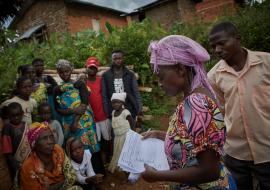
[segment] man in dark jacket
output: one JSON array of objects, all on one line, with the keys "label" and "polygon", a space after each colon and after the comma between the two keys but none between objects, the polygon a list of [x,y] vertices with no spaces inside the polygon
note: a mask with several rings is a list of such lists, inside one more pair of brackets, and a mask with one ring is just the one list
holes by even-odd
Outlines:
[{"label": "man in dark jacket", "polygon": [[112,111],[111,98],[111,97],[113,93],[117,93],[126,92],[127,96],[125,104],[126,109],[128,109],[132,116],[134,120],[138,114],[141,113],[142,109],[142,103],[140,94],[138,88],[138,84],[134,73],[124,66],[123,58],[124,54],[122,50],[116,50],[112,52],[112,64],[109,70],[107,71],[103,74],[102,85],[102,94],[103,98],[104,110],[108,117],[111,118]]}]

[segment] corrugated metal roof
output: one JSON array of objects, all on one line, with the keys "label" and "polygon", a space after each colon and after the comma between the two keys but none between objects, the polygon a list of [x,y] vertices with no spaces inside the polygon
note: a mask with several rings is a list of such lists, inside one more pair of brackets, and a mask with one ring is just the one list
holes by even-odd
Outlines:
[{"label": "corrugated metal roof", "polygon": [[18,41],[23,39],[27,39],[31,37],[34,33],[46,25],[43,23],[38,25],[37,25],[28,29],[28,30],[23,33],[23,35],[18,38]]},{"label": "corrugated metal roof", "polygon": [[132,12],[136,9],[140,7],[144,6],[153,2],[158,1],[156,0],[69,0],[69,2],[75,2],[80,3],[87,4],[91,5],[105,8],[113,10],[124,13],[128,13]]}]

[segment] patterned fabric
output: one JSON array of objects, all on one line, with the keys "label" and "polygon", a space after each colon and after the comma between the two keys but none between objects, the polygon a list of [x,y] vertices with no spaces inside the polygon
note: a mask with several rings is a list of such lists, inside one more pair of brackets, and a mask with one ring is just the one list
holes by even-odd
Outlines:
[{"label": "patterned fabric", "polygon": [[[188,97],[181,103],[180,103],[171,119],[167,133],[165,143],[165,149],[171,170],[177,170],[175,169],[190,167],[199,164],[196,158],[197,154],[208,149],[214,149],[220,156],[223,152],[222,148],[225,142],[226,129],[223,122],[223,118],[217,106],[214,101],[205,95],[197,93],[194,93]],[[221,167],[220,176],[219,180],[203,184],[200,184],[195,187],[190,187],[184,184],[174,184],[172,189],[176,190],[189,189],[218,189],[223,190],[230,189],[229,186],[228,177],[224,170],[222,164]]]},{"label": "patterned fabric", "polygon": [[[75,116],[73,114],[69,115],[62,115],[62,125],[64,128],[64,135],[66,139],[73,136],[73,137],[77,137],[81,139],[81,140],[84,145],[85,149],[89,149],[90,147],[91,152],[98,152],[100,149],[100,147],[97,140],[96,132],[96,128],[92,111],[88,108],[87,108],[86,112],[81,116],[79,122],[77,131],[73,133],[71,132],[70,131],[70,126],[73,124]],[[77,107],[81,104],[81,100],[79,92],[79,90],[74,87],[73,83],[63,83],[60,88],[63,93],[61,95],[57,96],[57,101],[61,109],[72,109]]]},{"label": "patterned fabric", "polygon": [[44,122],[42,123],[36,122],[32,124],[31,125],[28,132],[27,131],[27,135],[28,141],[32,149],[35,145],[35,144],[39,137],[41,133],[47,129],[50,129],[48,125],[48,123]]},{"label": "patterned fabric", "polygon": [[37,104],[39,104],[43,102],[47,102],[48,98],[46,85],[42,82],[38,83],[33,84],[35,85],[38,85],[37,89],[33,92],[32,91],[31,98],[32,98],[36,100]]},{"label": "patterned fabric", "polygon": [[72,186],[75,182],[76,178],[76,174],[72,167],[71,163],[67,156],[65,156],[63,149],[59,145],[55,145],[52,156],[53,164],[54,162],[54,167],[52,171],[45,170],[44,165],[37,155],[34,151],[30,156],[23,164],[20,177],[21,177],[21,189],[26,190],[26,189],[45,190],[49,185],[57,183],[64,181],[64,185],[60,188],[69,190],[74,189],[80,189],[77,187]]},{"label": "patterned fabric", "polygon": [[17,149],[14,155],[15,159],[20,162],[23,163],[23,162],[29,155],[31,151],[31,148],[27,138],[27,135],[26,134],[28,130],[28,126],[29,125],[25,124],[24,130],[21,140],[20,144],[19,144]]}]

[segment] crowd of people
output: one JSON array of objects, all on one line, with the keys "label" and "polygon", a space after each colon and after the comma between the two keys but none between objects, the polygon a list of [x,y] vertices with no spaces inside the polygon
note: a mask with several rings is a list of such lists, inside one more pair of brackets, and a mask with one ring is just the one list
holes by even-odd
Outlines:
[{"label": "crowd of people", "polygon": [[[270,129],[270,105],[267,101],[270,97],[270,53],[251,51],[241,46],[241,38],[234,24],[229,22],[222,22],[215,25],[209,33],[209,42],[215,54],[221,59],[207,74],[203,64],[211,58],[208,52],[198,43],[187,37],[179,35],[172,35],[150,43],[148,50],[150,55],[150,63],[162,89],[170,96],[184,95],[171,118],[167,132],[155,130],[142,133],[143,138],[158,138],[165,142],[165,152],[171,169],[167,171],[159,171],[145,164],[145,170],[141,175],[147,182],[169,181],[171,190],[235,190],[270,189]],[[56,64],[57,73],[63,81],[58,85],[52,77],[43,74],[44,64],[43,59],[34,59],[32,64],[19,66],[18,71],[19,76],[11,98],[1,104],[1,116],[2,136],[1,141],[0,168],[5,184],[0,184],[1,189],[11,189],[7,179],[12,179],[14,188],[31,190],[90,189],[98,189],[108,171],[112,173],[117,169],[117,164],[128,130],[141,131],[135,121],[142,113],[142,103],[135,74],[124,66],[124,52],[120,50],[112,51],[112,65],[102,76],[98,76],[99,60],[95,57],[90,57],[86,62],[87,76],[73,80],[71,76],[73,69],[72,63],[63,59],[58,60]]]},{"label": "crowd of people", "polygon": [[[95,57],[89,57],[86,61],[86,77],[80,77],[72,79],[73,64],[67,60],[63,59],[58,60],[56,64],[56,70],[62,82],[58,85],[53,77],[44,74],[44,61],[38,58],[33,60],[31,64],[22,65],[18,69],[18,77],[16,81],[16,87],[12,93],[11,98],[1,103],[1,122],[2,126],[1,155],[6,159],[7,169],[2,171],[14,181],[12,186],[22,189],[97,189],[106,174],[105,167],[113,173],[117,167],[117,163],[125,138],[125,134],[130,128],[135,130],[135,122],[137,115],[141,114],[142,105],[135,74],[124,66],[124,51],[118,50],[112,52],[112,64],[109,70],[104,73],[103,77],[98,76],[99,60]],[[6,183],[4,189],[10,189],[11,183]]]}]

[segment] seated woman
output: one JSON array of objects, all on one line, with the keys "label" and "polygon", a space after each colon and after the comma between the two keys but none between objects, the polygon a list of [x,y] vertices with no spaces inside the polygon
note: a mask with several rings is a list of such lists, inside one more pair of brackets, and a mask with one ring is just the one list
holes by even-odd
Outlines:
[{"label": "seated woman", "polygon": [[23,163],[20,174],[20,189],[24,190],[77,190],[82,188],[73,185],[76,179],[76,174],[73,168],[69,159],[65,154],[63,149],[58,145],[55,144],[54,136],[49,126],[43,123],[33,123],[28,131],[27,136],[29,143],[32,149],[32,153]]},{"label": "seated woman", "polygon": [[164,38],[158,42],[152,42],[149,47],[151,55],[150,61],[157,76],[161,87],[167,95],[174,96],[182,92],[185,98],[179,104],[171,119],[167,133],[162,131],[152,131],[144,134],[144,138],[157,138],[165,140],[165,152],[169,161],[170,171],[157,171],[149,166],[145,166],[146,169],[142,176],[145,180],[152,182],[157,181],[167,181],[174,182],[171,186],[171,190],[194,190],[198,189],[203,190],[226,190],[234,188],[234,184],[231,178],[226,174],[220,158],[222,153],[226,135],[226,129],[218,106],[215,100],[215,96],[212,89],[207,80],[206,73],[203,67],[203,63],[209,60],[209,55],[205,49],[193,40],[184,36],[176,35],[172,35]]}]

